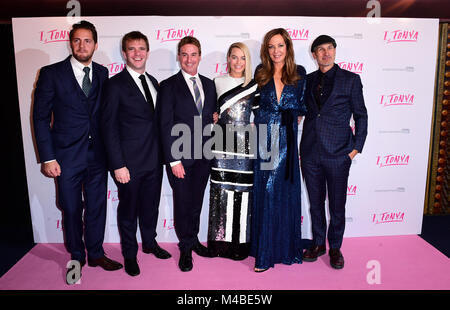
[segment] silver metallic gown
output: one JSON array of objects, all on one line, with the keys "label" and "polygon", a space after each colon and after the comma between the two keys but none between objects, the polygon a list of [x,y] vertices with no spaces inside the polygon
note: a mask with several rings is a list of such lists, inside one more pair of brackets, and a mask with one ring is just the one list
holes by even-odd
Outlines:
[{"label": "silver metallic gown", "polygon": [[236,79],[226,75],[215,79],[216,88],[218,95],[218,106],[219,120],[217,124],[221,127],[224,134],[222,146],[216,144],[213,152],[215,156],[212,166],[210,189],[210,202],[208,236],[208,247],[212,256],[219,256],[238,260],[248,258],[250,243],[250,222],[252,199],[253,175],[253,152],[250,148],[250,119],[252,110],[256,108],[257,85],[253,80],[243,88],[243,79]]}]

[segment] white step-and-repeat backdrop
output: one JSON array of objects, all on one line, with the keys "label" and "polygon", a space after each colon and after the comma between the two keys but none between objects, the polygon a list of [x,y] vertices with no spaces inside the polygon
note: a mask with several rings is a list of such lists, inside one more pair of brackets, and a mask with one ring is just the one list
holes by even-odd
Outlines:
[{"label": "white step-and-repeat backdrop", "polygon": [[[259,50],[264,34],[271,29],[282,27],[289,32],[294,43],[296,62],[304,66],[308,73],[318,69],[310,53],[311,42],[320,34],[329,34],[337,40],[336,64],[360,75],[364,86],[364,95],[369,117],[368,135],[363,153],[354,158],[351,168],[347,194],[346,237],[417,234],[421,232],[432,116],[438,32],[438,20],[434,19],[295,17],[185,17],[142,16],[138,17],[86,17],[96,26],[99,36],[99,47],[94,56],[94,61],[104,65],[112,77],[124,68],[120,45],[122,36],[129,31],[139,30],[148,36],[150,43],[150,56],[146,69],[160,81],[178,72],[179,68],[176,58],[176,45],[183,36],[190,35],[197,37],[202,43],[202,59],[199,69],[200,73],[210,78],[226,73],[226,53],[230,43],[242,41],[251,49],[253,69],[259,64]],[[42,243],[63,242],[60,211],[55,204],[55,182],[41,174],[32,137],[31,122],[33,93],[39,70],[42,66],[63,60],[70,52],[68,39],[71,26],[66,17],[48,18],[13,18],[14,43],[22,130],[30,204],[35,242]],[[172,191],[164,175],[156,240],[164,242],[177,242],[172,215]],[[117,188],[110,177],[107,195],[108,206],[105,242],[119,242],[116,215],[118,203]],[[312,238],[306,189],[302,186],[303,238]],[[209,186],[205,194],[199,239],[206,242],[209,204]]]}]

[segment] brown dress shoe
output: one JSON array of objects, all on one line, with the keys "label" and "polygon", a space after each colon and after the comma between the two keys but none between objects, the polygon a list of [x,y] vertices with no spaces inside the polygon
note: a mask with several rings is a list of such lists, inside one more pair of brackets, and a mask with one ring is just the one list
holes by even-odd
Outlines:
[{"label": "brown dress shoe", "polygon": [[303,254],[303,261],[308,262],[312,262],[316,261],[318,257],[324,255],[326,252],[326,246],[324,245],[316,246],[318,245],[314,246],[313,246],[305,251]]},{"label": "brown dress shoe", "polygon": [[333,268],[338,269],[342,269],[344,266],[344,258],[340,250],[341,249],[330,249],[329,252],[330,260],[330,264]]},{"label": "brown dress shoe", "polygon": [[124,266],[123,265],[106,257],[107,256],[103,256],[103,257],[97,259],[91,260],[88,259],[88,266],[93,267],[99,266],[108,271],[112,271],[120,269]]}]

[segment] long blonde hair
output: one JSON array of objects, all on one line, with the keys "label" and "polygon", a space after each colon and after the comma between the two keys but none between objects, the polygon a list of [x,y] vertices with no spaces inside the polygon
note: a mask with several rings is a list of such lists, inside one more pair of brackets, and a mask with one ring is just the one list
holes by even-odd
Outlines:
[{"label": "long blonde hair", "polygon": [[230,64],[228,60],[231,54],[233,48],[239,48],[244,54],[246,62],[244,73],[244,77],[245,77],[243,85],[244,88],[252,79],[252,71],[251,58],[250,53],[248,48],[244,43],[240,42],[236,42],[232,44],[231,44],[228,50],[227,55],[227,65],[228,69],[227,70],[229,74],[231,70],[231,68]]},{"label": "long blonde hair", "polygon": [[261,65],[260,69],[255,73],[255,79],[259,86],[261,87],[267,84],[272,78],[274,74],[274,66],[269,54],[268,48],[269,42],[273,36],[278,35],[282,36],[286,45],[286,54],[285,63],[282,70],[282,76],[281,81],[285,84],[291,85],[295,83],[300,78],[297,72],[297,67],[295,63],[295,59],[293,45],[292,41],[287,31],[283,28],[277,28],[270,31],[265,35],[260,51]]}]

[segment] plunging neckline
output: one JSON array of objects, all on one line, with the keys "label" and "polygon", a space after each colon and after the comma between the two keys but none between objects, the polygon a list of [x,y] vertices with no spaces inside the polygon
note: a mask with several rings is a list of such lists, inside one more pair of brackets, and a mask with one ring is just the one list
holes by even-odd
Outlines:
[{"label": "plunging neckline", "polygon": [[273,84],[274,84],[275,96],[277,104],[278,105],[280,105],[280,103],[283,93],[285,87],[284,83],[282,88],[281,91],[279,99],[278,96],[275,80],[276,79],[272,78]]}]

